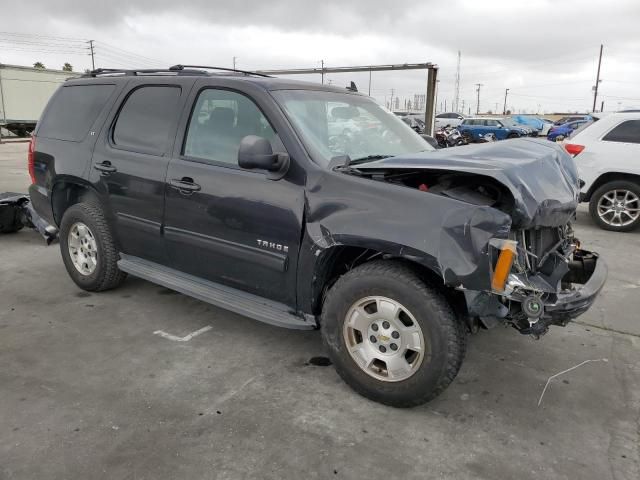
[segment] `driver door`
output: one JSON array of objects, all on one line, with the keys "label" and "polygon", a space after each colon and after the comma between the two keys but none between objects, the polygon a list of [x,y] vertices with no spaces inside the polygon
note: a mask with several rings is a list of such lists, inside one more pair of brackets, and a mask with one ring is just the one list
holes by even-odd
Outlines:
[{"label": "driver door", "polygon": [[270,180],[263,172],[243,170],[238,166],[237,153],[241,139],[247,135],[256,135],[269,139],[275,152],[287,153],[279,136],[257,102],[245,92],[205,84],[202,89],[195,89],[190,100],[190,112],[182,123],[183,139],[169,164],[166,188],[165,235],[168,254],[173,268],[192,275],[290,305],[295,305],[297,260],[302,228],[304,201],[304,190],[300,183],[291,181],[291,170],[279,181]]}]

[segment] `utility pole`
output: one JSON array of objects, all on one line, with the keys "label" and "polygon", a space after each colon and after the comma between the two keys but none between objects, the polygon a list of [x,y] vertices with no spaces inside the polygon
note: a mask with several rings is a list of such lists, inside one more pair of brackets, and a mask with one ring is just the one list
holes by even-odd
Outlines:
[{"label": "utility pole", "polygon": [[92,64],[92,70],[95,70],[94,48],[94,40],[90,40],[86,43],[89,43],[89,46]]},{"label": "utility pole", "polygon": [[324,60],[321,60],[321,83],[324,84]]},{"label": "utility pole", "polygon": [[447,109],[447,101],[445,98],[444,105],[444,110],[446,113]]},{"label": "utility pole", "polygon": [[390,107],[390,111],[391,110],[393,111],[394,108],[393,105],[394,90],[392,87],[391,92]]},{"label": "utility pole", "polygon": [[479,114],[480,106],[480,91],[483,84],[479,83],[474,85],[478,86],[477,87],[477,109],[476,114]]},{"label": "utility pole", "polygon": [[368,93],[369,97],[371,94],[371,81],[372,71],[373,70],[369,69],[369,78]]},{"label": "utility pole", "polygon": [[494,113],[497,114],[498,114],[498,107],[499,103],[497,102],[495,102],[495,108]]},{"label": "utility pole", "polygon": [[595,112],[596,106],[597,96],[598,92],[598,88],[600,80],[600,75],[601,65],[603,50],[603,46],[601,43],[600,47],[599,58],[597,72],[596,82],[594,88],[594,93],[593,106],[592,111]]},{"label": "utility pole", "polygon": [[464,113],[465,105],[465,101],[463,98],[461,108],[460,110],[463,115]]},{"label": "utility pole", "polygon": [[505,95],[503,111],[503,115],[506,115],[507,109],[507,98],[509,90],[509,88],[506,88],[505,91]]},{"label": "utility pole", "polygon": [[462,52],[458,51],[458,55],[455,86],[454,102],[452,106],[455,113],[459,112],[459,100],[460,78],[460,69],[461,57],[461,53]]},{"label": "utility pole", "polygon": [[601,107],[600,112],[603,112],[604,110],[604,99],[601,103]]},{"label": "utility pole", "polygon": [[233,56],[233,68],[235,71],[236,67],[236,62],[238,58],[239,57]]}]

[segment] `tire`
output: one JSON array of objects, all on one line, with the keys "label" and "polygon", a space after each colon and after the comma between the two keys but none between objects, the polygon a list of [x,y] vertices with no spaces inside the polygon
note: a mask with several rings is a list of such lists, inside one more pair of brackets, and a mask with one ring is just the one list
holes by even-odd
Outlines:
[{"label": "tire", "polygon": [[509,139],[518,138],[521,136],[516,133],[510,133],[507,137]]},{"label": "tire", "polygon": [[[640,185],[632,181],[620,180],[606,183],[595,190],[591,196],[589,204],[589,212],[593,220],[601,229],[620,232],[627,232],[636,229],[640,224]],[[627,197],[626,213],[618,212],[620,221],[616,221],[614,217],[615,213],[600,215],[599,212],[605,212],[607,206],[612,205],[612,199],[622,202]],[[618,192],[614,197],[614,192]]]},{"label": "tire", "polygon": [[[68,208],[63,217],[60,227],[59,239],[62,257],[69,276],[81,288],[88,291],[101,291],[114,288],[121,284],[127,275],[117,268],[118,252],[112,235],[104,215],[99,205],[92,203],[78,203]],[[71,250],[69,245],[71,240],[70,233],[81,231],[82,225],[87,227],[90,235],[83,236],[92,240],[84,247],[86,252],[95,251],[95,255],[89,254],[84,258],[93,257],[93,264],[82,273],[75,265]],[[80,254],[76,249],[76,262]]]},{"label": "tire", "polygon": [[[465,355],[467,331],[462,322],[457,319],[451,307],[442,294],[430,287],[411,269],[403,263],[394,261],[372,261],[356,268],[343,275],[329,291],[325,300],[321,320],[321,330],[324,343],[340,377],[359,394],[374,401],[394,407],[413,407],[429,401],[444,391],[457,375]],[[388,330],[383,330],[384,324],[374,317],[382,315],[380,305],[388,307],[398,303],[406,312],[397,316],[403,323],[407,320],[412,323],[410,338],[416,341],[416,324],[419,328],[423,348],[421,357],[409,349],[401,343],[405,335],[404,331],[396,341],[394,324],[387,323]],[[372,317],[378,325],[373,333],[373,324],[367,328],[367,334],[358,333],[357,329],[350,328],[352,318],[364,318],[358,314],[352,315],[355,306],[365,304],[373,299],[383,298],[382,302],[355,308],[377,309]],[[349,351],[360,346],[364,349],[371,347],[378,357],[368,369],[360,366]],[[407,378],[392,373],[386,363],[380,364],[380,359],[397,362],[403,358],[411,370]],[[396,353],[386,349],[388,358],[374,349],[395,341],[401,344]],[[381,332],[390,334],[378,336],[375,343],[369,340],[368,334]],[[359,336],[363,340],[354,347],[352,340]]]}]

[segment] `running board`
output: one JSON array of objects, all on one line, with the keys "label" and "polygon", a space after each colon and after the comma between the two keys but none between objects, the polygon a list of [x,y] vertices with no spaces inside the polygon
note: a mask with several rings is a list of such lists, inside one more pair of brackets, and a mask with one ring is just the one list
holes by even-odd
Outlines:
[{"label": "running board", "polygon": [[310,316],[301,317],[292,313],[291,309],[282,303],[274,302],[252,294],[230,287],[199,278],[137,257],[120,253],[120,259],[117,263],[119,269],[132,275],[157,284],[219,307],[271,325],[293,329],[312,329],[316,327],[315,317]]}]

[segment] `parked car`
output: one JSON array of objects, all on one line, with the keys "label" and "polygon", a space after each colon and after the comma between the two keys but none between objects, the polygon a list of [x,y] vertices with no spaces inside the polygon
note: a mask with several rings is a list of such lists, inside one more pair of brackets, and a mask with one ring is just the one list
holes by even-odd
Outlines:
[{"label": "parked car", "polygon": [[553,124],[553,122],[538,117],[525,115],[514,115],[510,117],[517,123],[521,125],[525,125],[533,129],[535,135],[540,136],[544,136],[546,137],[549,131]]},{"label": "parked car", "polygon": [[622,232],[636,229],[640,224],[640,113],[614,113],[607,115],[575,132],[573,136],[564,142],[565,149],[575,157],[581,178],[584,184],[581,190],[581,200],[589,203],[589,212],[596,224],[602,229]]},{"label": "parked car", "polygon": [[584,125],[590,122],[589,120],[578,120],[570,122],[557,126],[555,126],[548,131],[547,138],[548,140],[553,141],[562,140],[570,137],[575,130]]},{"label": "parked car", "polygon": [[459,113],[451,112],[446,112],[435,115],[435,129],[443,128],[447,126],[457,127],[464,119],[465,117]]},{"label": "parked car", "polygon": [[554,122],[554,125],[559,126],[570,122],[579,121],[592,121],[593,119],[594,118],[590,115],[575,115],[571,116],[566,116],[561,118]]},{"label": "parked car", "polygon": [[[559,145],[519,140],[435,151],[426,141],[373,99],[351,90],[243,72],[210,73],[202,67],[177,66],[159,71],[95,71],[64,83],[51,98],[30,142],[28,158],[31,200],[38,213],[58,228],[62,260],[71,279],[83,290],[100,291],[117,287],[130,274],[263,322],[293,329],[321,329],[325,347],[339,375],[361,395],[398,408],[417,405],[436,397],[452,382],[462,364],[468,332],[505,323],[526,335],[541,336],[553,325],[565,325],[590,307],[606,280],[606,267],[598,255],[578,246],[569,223],[575,214],[579,182],[573,159]],[[351,133],[330,135],[328,122],[353,120]]]},{"label": "parked car", "polygon": [[475,141],[481,140],[484,135],[491,132],[499,141],[507,138],[515,138],[527,136],[527,130],[518,126],[508,126],[503,123],[502,119],[487,117],[476,117],[472,118],[465,118],[461,123],[458,128],[461,133]]},{"label": "parked car", "polygon": [[504,126],[510,128],[516,128],[520,129],[524,131],[525,136],[537,136],[537,131],[532,126],[518,123],[511,117],[496,118]]}]

